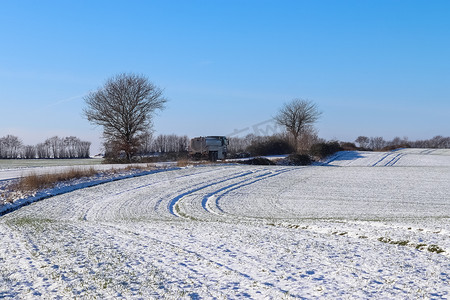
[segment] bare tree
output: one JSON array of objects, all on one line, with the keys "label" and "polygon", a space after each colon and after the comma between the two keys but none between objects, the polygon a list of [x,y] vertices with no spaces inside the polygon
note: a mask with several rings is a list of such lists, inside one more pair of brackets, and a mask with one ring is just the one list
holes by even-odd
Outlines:
[{"label": "bare tree", "polygon": [[15,159],[21,157],[21,153],[23,145],[22,141],[16,136],[11,135],[7,135],[7,136],[1,138],[0,141],[0,157],[2,158],[11,159]]},{"label": "bare tree", "polygon": [[190,140],[186,135],[180,136],[173,134],[168,135],[160,134],[153,141],[151,146],[152,152],[167,153],[178,153],[187,152]]},{"label": "bare tree", "polygon": [[380,150],[384,147],[386,146],[386,141],[382,138],[384,137],[371,137],[370,140],[369,144],[369,148],[373,149],[374,150]]},{"label": "bare tree", "polygon": [[299,142],[298,148],[300,148],[296,150],[306,151],[309,150],[312,146],[313,145],[323,141],[318,137],[318,133],[317,131],[314,127],[309,125],[310,126],[305,126],[305,128],[302,134],[299,138],[298,142]]},{"label": "bare tree", "polygon": [[6,145],[4,139],[4,137],[0,138],[0,159],[2,159],[6,158]]},{"label": "bare tree", "polygon": [[162,95],[162,90],[151,83],[145,77],[132,74],[120,74],[108,80],[103,87],[85,97],[84,99],[88,107],[84,110],[84,114],[91,123],[102,126],[105,141],[109,144],[113,144],[115,151],[123,151],[129,161],[137,151],[140,145],[140,136],[147,131],[148,131],[151,125],[152,114],[158,109],[163,109],[167,100]]},{"label": "bare tree", "polygon": [[355,138],[355,143],[358,143],[359,145],[359,147],[363,148],[367,148],[369,144],[370,140],[367,136],[358,136],[356,140]]},{"label": "bare tree", "polygon": [[36,157],[36,147],[31,145],[28,145],[23,147],[23,158],[28,159],[35,159]]},{"label": "bare tree", "polygon": [[299,149],[299,141],[301,136],[305,131],[308,126],[311,126],[318,120],[322,113],[318,109],[316,104],[309,100],[297,99],[293,99],[290,103],[285,103],[278,113],[274,118],[277,123],[282,126],[292,135],[294,148]]},{"label": "bare tree", "polygon": [[37,158],[50,158],[50,153],[49,149],[45,143],[40,143],[36,145],[36,148]]},{"label": "bare tree", "polygon": [[139,152],[141,155],[144,154],[149,154],[152,150],[151,148],[153,140],[153,136],[150,130],[145,132],[143,132],[140,136],[141,143],[140,145]]}]

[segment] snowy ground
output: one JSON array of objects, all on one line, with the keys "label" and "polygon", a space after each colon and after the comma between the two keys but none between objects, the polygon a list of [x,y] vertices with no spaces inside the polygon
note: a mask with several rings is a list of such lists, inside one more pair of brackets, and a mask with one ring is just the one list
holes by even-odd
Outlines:
[{"label": "snowy ground", "polygon": [[0,159],[0,170],[5,169],[31,168],[46,166],[48,167],[53,166],[67,166],[90,165],[95,165],[102,164],[104,158],[89,158],[87,159]]},{"label": "snowy ground", "polygon": [[354,151],[345,151],[339,152],[328,159],[325,163],[334,166],[412,166],[419,167],[421,166],[428,167],[432,166],[437,167],[450,167],[450,151],[447,149],[400,149],[400,150],[388,152],[376,152]]},{"label": "snowy ground", "polygon": [[[101,159],[55,159],[53,160],[49,159],[41,160],[37,159],[29,160],[22,160],[0,160],[0,182],[8,180],[15,179],[32,174],[37,174],[62,173],[72,169],[88,169],[92,168],[99,171],[107,171],[113,169],[124,169],[130,166],[145,167],[150,164],[145,163],[123,164],[103,164]],[[172,166],[176,163],[154,163],[153,166]]]},{"label": "snowy ground", "polygon": [[[145,176],[107,183],[45,199],[0,217],[0,298],[176,298],[199,299],[203,298],[304,299],[322,298],[331,299],[414,299],[421,298],[444,299],[449,298],[450,264],[450,180],[449,151],[423,152],[411,149],[398,152],[380,153],[344,152],[327,162],[329,166],[299,167],[224,165],[186,168],[154,173]],[[389,156],[403,153],[402,157],[393,164],[388,162]],[[370,167],[382,165],[395,167]]]}]

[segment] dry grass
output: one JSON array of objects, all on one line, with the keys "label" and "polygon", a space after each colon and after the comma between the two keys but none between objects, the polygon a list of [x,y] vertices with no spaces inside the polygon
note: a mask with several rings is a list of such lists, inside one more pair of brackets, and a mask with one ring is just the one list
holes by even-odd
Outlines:
[{"label": "dry grass", "polygon": [[73,168],[65,172],[51,174],[53,173],[39,175],[35,173],[26,176],[19,179],[20,180],[11,187],[15,190],[26,192],[33,191],[46,188],[50,188],[54,186],[59,182],[63,182],[81,178],[93,176],[99,172],[92,167],[88,169]]},{"label": "dry grass", "polygon": [[156,167],[155,166],[151,164],[146,164],[148,165],[131,165],[126,167],[126,168],[120,170],[134,171],[136,170],[145,171],[150,171],[156,169]]},{"label": "dry grass", "polygon": [[185,167],[195,165],[210,165],[228,163],[234,163],[223,160],[212,161],[206,160],[192,160],[184,158],[177,160],[177,167]]},{"label": "dry grass", "polygon": [[0,206],[8,202],[12,202],[19,197],[26,197],[32,195],[37,191],[55,187],[58,183],[71,181],[71,180],[94,176],[101,173],[103,174],[116,175],[126,171],[131,172],[150,171],[156,169],[156,167],[150,164],[145,165],[142,164],[138,165],[131,165],[121,168],[112,168],[106,171],[101,171],[97,170],[93,167],[87,168],[78,168],[74,167],[65,172],[57,173],[40,174],[34,173],[29,174],[6,186],[5,190],[0,190]]},{"label": "dry grass", "polygon": [[[75,179],[79,179],[85,177],[91,177],[101,172],[92,167],[88,169],[78,168],[72,168],[66,172],[56,173],[43,174],[39,175],[35,173],[29,175],[21,178],[15,185],[14,183],[13,189],[25,192],[28,191],[33,191],[41,189],[54,187],[57,183],[62,182],[66,182]],[[119,173],[123,171],[134,171],[139,170],[144,171],[148,170],[152,170],[156,167],[149,165],[144,166],[140,165],[139,166],[133,165],[128,166],[124,168],[111,168],[107,173],[111,174],[115,174]]]},{"label": "dry grass", "polygon": [[187,159],[181,159],[177,160],[177,166],[180,167],[185,167],[192,164],[192,162]]}]

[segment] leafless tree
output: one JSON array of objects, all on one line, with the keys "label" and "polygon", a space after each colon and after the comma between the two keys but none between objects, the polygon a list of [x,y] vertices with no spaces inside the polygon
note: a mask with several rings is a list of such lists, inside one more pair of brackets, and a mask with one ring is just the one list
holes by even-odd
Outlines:
[{"label": "leafless tree", "polygon": [[395,147],[393,146],[405,146],[409,145],[409,142],[407,137],[405,137],[401,138],[397,136],[398,137],[394,137],[391,141],[386,142],[387,146]]},{"label": "leafless tree", "polygon": [[13,159],[20,158],[23,145],[21,140],[16,136],[11,135],[7,135],[7,136],[1,138],[0,141],[0,158],[11,159]]},{"label": "leafless tree", "polygon": [[0,159],[1,159],[5,158],[6,154],[5,155],[6,151],[6,147],[3,136],[1,139],[0,137]]},{"label": "leafless tree", "polygon": [[152,131],[147,131],[143,133],[142,133],[139,138],[141,142],[139,149],[139,153],[142,154],[148,154],[153,151],[152,150],[153,136],[151,132]]},{"label": "leafless tree", "polygon": [[180,153],[188,151],[188,147],[190,140],[186,135],[180,136],[173,134],[168,135],[160,134],[153,141],[151,148],[152,152],[167,153]]},{"label": "leafless tree", "polygon": [[318,133],[316,129],[312,126],[308,125],[310,126],[305,126],[304,130],[301,136],[299,137],[297,151],[299,150],[302,151],[306,151],[310,149],[312,145],[317,144],[315,143],[323,142],[323,140],[318,137]]},{"label": "leafless tree", "polygon": [[155,153],[156,152],[163,153],[168,152],[167,145],[167,136],[161,134],[156,137],[153,143],[153,148]]},{"label": "leafless tree", "polygon": [[367,148],[369,145],[370,139],[366,136],[359,136],[355,139],[355,143],[359,144],[359,147],[363,148]]},{"label": "leafless tree", "polygon": [[49,148],[44,144],[46,143],[40,143],[36,145],[36,148],[37,158],[50,158]]},{"label": "leafless tree", "polygon": [[120,74],[106,81],[104,86],[86,96],[84,99],[87,105],[84,114],[89,121],[93,124],[102,126],[105,141],[109,144],[113,144],[115,151],[123,151],[130,162],[132,157],[137,152],[141,142],[139,137],[149,130],[151,125],[152,114],[158,109],[163,109],[167,100],[162,95],[162,90],[151,83],[145,77],[133,74]]},{"label": "leafless tree", "polygon": [[90,151],[89,151],[91,143],[86,141],[82,141],[78,138],[73,136],[68,136],[70,137],[61,138],[60,141],[60,147],[62,148],[61,153],[65,154],[64,155],[64,158],[88,158],[90,154]]},{"label": "leafless tree", "polygon": [[37,154],[36,149],[36,147],[31,145],[28,145],[23,148],[23,158],[28,159],[35,159]]},{"label": "leafless tree", "polygon": [[371,137],[370,140],[369,144],[369,148],[373,149],[374,150],[380,150],[384,147],[385,147],[387,143],[386,142],[383,138],[384,137]]},{"label": "leafless tree", "polygon": [[282,126],[292,135],[294,148],[299,149],[299,143],[301,135],[305,132],[305,129],[309,126],[311,126],[318,120],[322,113],[319,110],[316,104],[309,100],[299,99],[293,99],[290,103],[285,103],[274,118],[277,123]]},{"label": "leafless tree", "polygon": [[232,155],[235,155],[239,153],[243,153],[246,152],[247,147],[250,145],[250,140],[245,137],[231,137],[230,139],[229,137],[228,153]]}]

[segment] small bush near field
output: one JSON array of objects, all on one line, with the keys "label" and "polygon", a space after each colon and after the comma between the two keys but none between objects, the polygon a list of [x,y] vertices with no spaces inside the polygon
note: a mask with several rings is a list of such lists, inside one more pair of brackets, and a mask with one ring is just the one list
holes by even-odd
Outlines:
[{"label": "small bush near field", "polygon": [[240,163],[250,165],[275,165],[275,163],[270,160],[266,158],[261,157],[258,157],[251,159],[240,162]]},{"label": "small bush near field", "polygon": [[383,148],[379,150],[382,151],[390,151],[403,148],[411,148],[411,146],[407,144],[402,144],[400,145],[394,145],[383,147]]},{"label": "small bush near field", "polygon": [[272,139],[252,143],[246,150],[255,156],[275,155],[291,153],[295,150],[293,148],[289,142],[283,139],[279,138],[270,138]]},{"label": "small bush near field", "polygon": [[320,158],[318,159],[322,159],[335,153],[343,150],[339,143],[335,141],[331,141],[331,142],[318,143],[311,146],[310,153],[311,155]]},{"label": "small bush near field", "polygon": [[309,165],[313,162],[312,161],[309,155],[305,154],[290,154],[287,159],[290,165],[301,166]]},{"label": "small bush near field", "polygon": [[353,143],[347,142],[342,142],[340,145],[342,149],[342,150],[347,151],[355,151],[360,149]]}]

